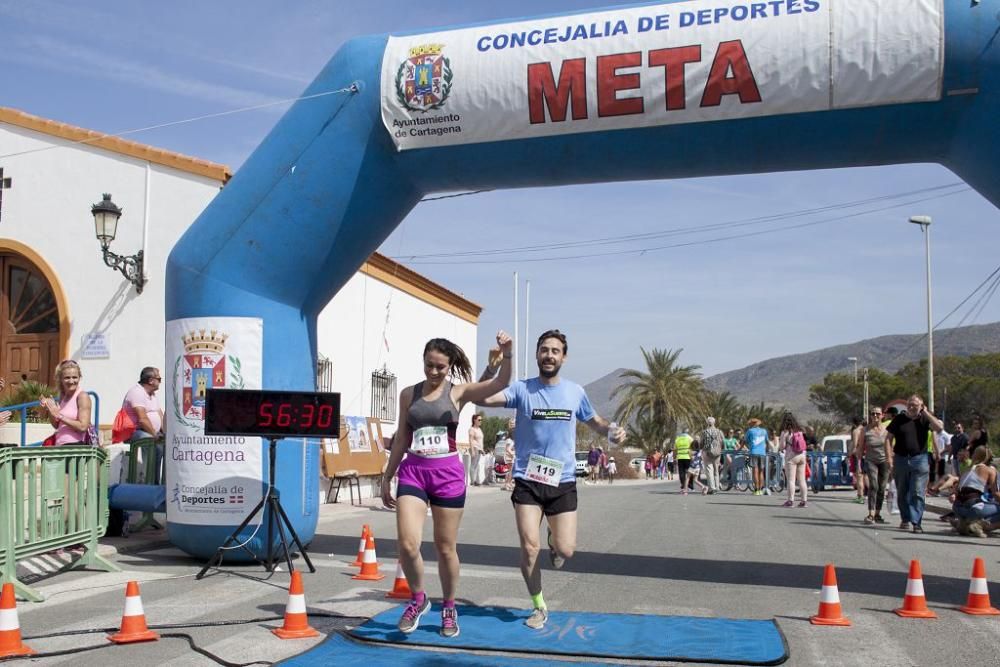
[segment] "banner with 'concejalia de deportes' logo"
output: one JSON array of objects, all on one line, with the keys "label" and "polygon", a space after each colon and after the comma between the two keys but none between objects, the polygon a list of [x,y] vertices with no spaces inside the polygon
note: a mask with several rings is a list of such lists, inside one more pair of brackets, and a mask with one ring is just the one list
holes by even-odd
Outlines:
[{"label": "banner with 'concejalia de deportes' logo", "polygon": [[692,0],[476,26],[415,35],[389,36],[381,68],[381,117],[398,150],[688,123],[706,122],[937,100],[941,98],[944,44],[943,0]]},{"label": "banner with 'concejalia de deportes' logo", "polygon": [[166,368],[162,369],[166,381],[165,410],[166,424],[165,462],[168,522],[201,525],[237,525],[261,499],[263,491],[261,438],[204,436],[206,393],[211,388],[262,389],[263,321],[257,318],[203,317],[172,320],[166,324]]}]

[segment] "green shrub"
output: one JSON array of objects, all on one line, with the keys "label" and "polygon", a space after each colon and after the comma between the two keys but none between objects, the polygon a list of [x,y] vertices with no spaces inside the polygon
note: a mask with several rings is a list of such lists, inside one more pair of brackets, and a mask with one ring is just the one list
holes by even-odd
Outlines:
[{"label": "green shrub", "polygon": [[[0,407],[4,406],[17,405],[38,401],[44,396],[54,396],[57,391],[46,385],[36,381],[26,380],[13,387],[11,391],[0,401]],[[48,421],[47,412],[43,409],[37,408],[27,410],[27,423],[44,423]],[[21,411],[17,410],[12,412],[10,421],[19,423]]]}]

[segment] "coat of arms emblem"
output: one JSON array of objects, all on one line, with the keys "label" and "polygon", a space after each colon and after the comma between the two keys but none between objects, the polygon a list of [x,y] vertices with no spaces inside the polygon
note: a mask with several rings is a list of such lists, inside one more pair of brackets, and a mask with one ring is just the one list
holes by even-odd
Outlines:
[{"label": "coat of arms emblem", "polygon": [[[207,331],[203,329],[183,336],[184,353],[176,361],[174,371],[174,392],[173,399],[175,415],[180,421],[190,426],[196,426],[193,422],[203,422],[207,390],[211,388],[240,388],[244,386],[239,358],[225,355],[225,345],[229,335],[213,330]],[[179,388],[180,401],[177,394]]]},{"label": "coat of arms emblem", "polygon": [[444,44],[428,44],[412,47],[409,51],[409,57],[402,62],[397,72],[395,80],[397,99],[402,106],[410,111],[426,112],[441,108],[445,103],[451,91],[453,75],[448,58],[443,55]]}]

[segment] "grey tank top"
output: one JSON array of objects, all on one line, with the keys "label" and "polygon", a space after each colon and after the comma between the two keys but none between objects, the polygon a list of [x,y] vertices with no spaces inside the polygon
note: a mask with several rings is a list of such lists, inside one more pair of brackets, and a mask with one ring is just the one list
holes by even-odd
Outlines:
[{"label": "grey tank top", "polygon": [[885,439],[887,434],[884,430],[880,433],[871,429],[866,429],[864,433],[865,445],[865,459],[875,464],[886,462]]},{"label": "grey tank top", "polygon": [[459,410],[451,398],[452,383],[446,379],[440,396],[434,400],[428,400],[423,397],[424,381],[414,386],[412,399],[407,414],[407,424],[414,431],[426,426],[446,426],[448,434],[449,452],[457,452],[457,443],[456,438],[459,419]]}]

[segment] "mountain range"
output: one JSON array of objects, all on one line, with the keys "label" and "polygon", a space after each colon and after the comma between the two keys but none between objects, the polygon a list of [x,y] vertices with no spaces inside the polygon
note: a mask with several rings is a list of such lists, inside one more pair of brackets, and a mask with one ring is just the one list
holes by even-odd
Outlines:
[{"label": "mountain range", "polygon": [[[857,357],[858,368],[875,367],[887,372],[895,372],[909,363],[917,362],[926,357],[925,335],[888,335],[829,347],[810,352],[779,357],[761,361],[740,369],[718,374],[705,379],[706,386],[713,391],[728,391],[744,404],[764,403],[771,406],[783,406],[793,412],[802,421],[822,416],[809,400],[809,386],[822,382],[825,375],[834,372],[850,372],[853,366],[848,357]],[[967,356],[1000,351],[1000,322],[935,331],[935,356]],[[609,396],[621,382],[620,375],[625,369],[620,368],[584,386],[597,413],[610,418],[617,405]]]}]

